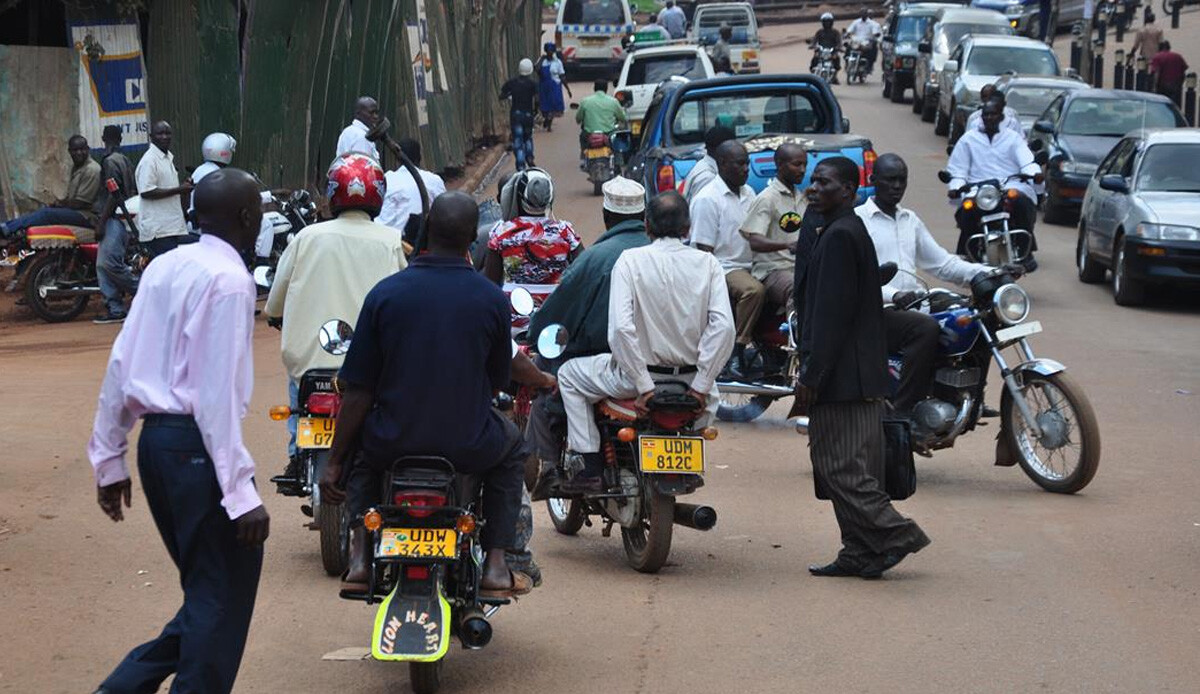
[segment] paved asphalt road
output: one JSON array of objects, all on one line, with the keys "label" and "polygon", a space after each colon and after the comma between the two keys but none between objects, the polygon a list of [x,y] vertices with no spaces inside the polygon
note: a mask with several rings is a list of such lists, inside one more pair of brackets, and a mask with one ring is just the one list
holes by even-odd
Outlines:
[{"label": "paved asphalt road", "polygon": [[[1093,401],[1103,434],[1103,459],[1093,484],[1074,497],[1045,494],[1017,469],[993,467],[991,426],[929,460],[919,460],[919,490],[900,510],[920,521],[934,543],[879,581],[810,578],[804,566],[832,558],[839,542],[829,504],[814,500],[806,442],[784,420],[782,403],[753,425],[726,425],[711,448],[712,470],[695,500],[716,506],[721,522],[708,534],[679,528],[669,564],[658,576],[640,575],[625,567],[620,540],[587,528],[576,539],[556,536],[539,506],[534,548],[547,576],[544,586],[494,617],[494,641],[484,652],[451,651],[444,673],[446,692],[943,692],[1196,692],[1200,678],[1200,609],[1196,574],[1200,564],[1200,362],[1200,309],[1194,296],[1135,311],[1114,306],[1108,287],[1079,284],[1073,270],[1074,229],[1042,226],[1041,270],[1024,281],[1046,332],[1033,340],[1037,354],[1063,361]],[[98,511],[84,450],[108,347],[118,328],[82,322],[53,326],[22,320],[0,326],[0,427],[4,448],[0,489],[0,692],[89,693],[129,648],[157,633],[179,605],[178,581],[137,487],[127,522],[115,526]],[[323,660],[324,654],[367,646],[372,609],[336,599],[337,582],[320,572],[316,535],[303,528],[297,501],[276,496],[263,484],[273,524],[252,632],[237,692],[338,692],[361,694],[407,691],[406,666]],[[887,103],[876,81],[837,90],[855,131],[871,136],[878,152],[899,151],[913,171],[908,203],[947,245],[955,238],[950,213],[934,173],[945,162],[944,144],[904,106]],[[276,334],[263,323],[255,338],[256,388],[244,431],[264,479],[282,467],[286,434],[265,412],[287,395]],[[557,214],[575,222],[589,241],[600,233],[599,203],[575,163],[575,130],[564,122],[554,133],[537,135],[538,161],[557,176]],[[791,46],[765,51],[764,69],[784,72],[807,64],[807,51]]]}]

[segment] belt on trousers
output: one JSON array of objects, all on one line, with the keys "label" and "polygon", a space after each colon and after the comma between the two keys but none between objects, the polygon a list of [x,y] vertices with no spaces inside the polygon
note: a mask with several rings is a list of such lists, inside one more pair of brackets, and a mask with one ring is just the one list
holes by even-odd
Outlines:
[{"label": "belt on trousers", "polygon": [[143,416],[144,426],[152,427],[161,426],[178,428],[197,429],[197,425],[193,415],[156,413],[151,413]]},{"label": "belt on trousers", "polygon": [[650,373],[662,375],[680,375],[696,373],[698,370],[696,366],[659,366],[652,365],[646,367]]}]

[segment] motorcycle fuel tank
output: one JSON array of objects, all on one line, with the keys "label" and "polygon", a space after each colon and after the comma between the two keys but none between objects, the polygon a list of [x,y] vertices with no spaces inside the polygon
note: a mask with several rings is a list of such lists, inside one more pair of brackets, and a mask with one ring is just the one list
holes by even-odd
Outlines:
[{"label": "motorcycle fuel tank", "polygon": [[937,321],[940,330],[939,349],[942,355],[957,356],[966,353],[972,348],[979,335],[979,327],[977,321],[971,317],[971,310],[967,308],[958,308],[941,312],[933,313],[932,317]]}]

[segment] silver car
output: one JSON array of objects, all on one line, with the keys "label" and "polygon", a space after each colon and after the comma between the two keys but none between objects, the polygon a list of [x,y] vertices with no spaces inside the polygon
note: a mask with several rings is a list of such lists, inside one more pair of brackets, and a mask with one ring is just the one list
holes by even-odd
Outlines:
[{"label": "silver car", "polygon": [[914,91],[913,112],[920,114],[923,121],[930,122],[934,120],[938,99],[938,87],[937,76],[946,61],[963,38],[969,35],[1011,35],[1015,32],[1003,14],[990,10],[966,8],[946,8],[938,11],[935,20],[927,26],[925,33],[918,43],[918,56],[914,70]]},{"label": "silver car", "polygon": [[1114,300],[1121,305],[1142,304],[1148,284],[1200,288],[1200,166],[1200,131],[1192,128],[1137,130],[1126,135],[1103,160],[1089,182],[1082,207],[1077,248],[1078,277],[1083,283],[1103,282],[1107,269],[1112,268]]}]

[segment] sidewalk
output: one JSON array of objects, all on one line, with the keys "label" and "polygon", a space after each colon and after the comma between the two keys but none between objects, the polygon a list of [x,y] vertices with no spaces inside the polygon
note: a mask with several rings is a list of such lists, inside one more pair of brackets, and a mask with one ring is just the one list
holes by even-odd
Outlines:
[{"label": "sidewalk", "polygon": [[[1191,72],[1200,72],[1200,12],[1194,11],[1180,13],[1180,29],[1170,29],[1170,15],[1164,16],[1156,11],[1156,25],[1163,29],[1163,38],[1171,43],[1172,50],[1183,56]],[[1138,9],[1133,27],[1127,30],[1121,43],[1116,41],[1115,25],[1108,28],[1104,52],[1104,71],[1103,88],[1113,88],[1113,68],[1115,57],[1115,51],[1119,49],[1128,54],[1133,45],[1136,32],[1142,25],[1142,8]],[[1053,47],[1064,68],[1070,66],[1070,50],[1072,37],[1070,33],[1060,33],[1054,42]]]}]

